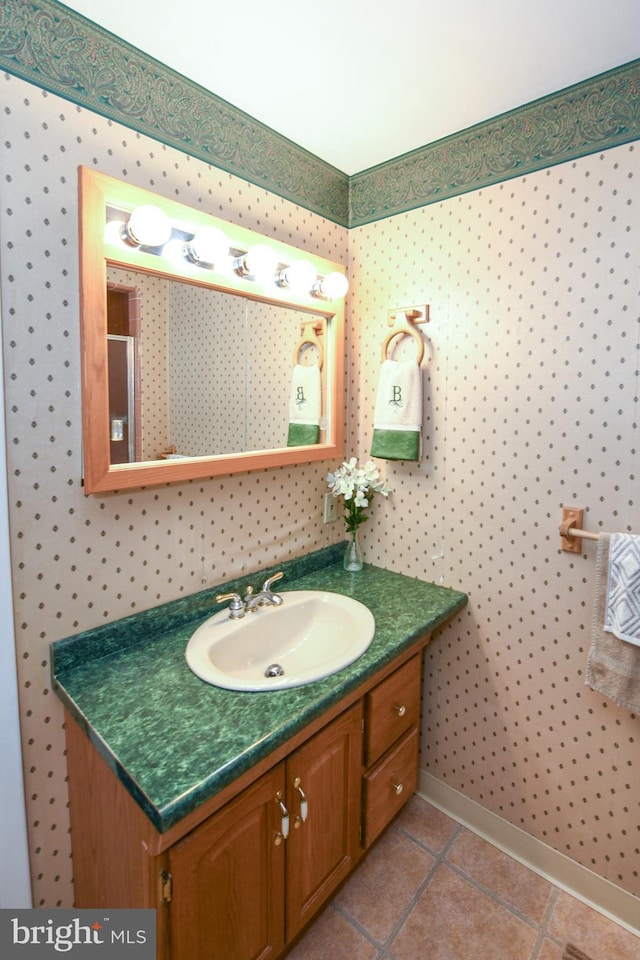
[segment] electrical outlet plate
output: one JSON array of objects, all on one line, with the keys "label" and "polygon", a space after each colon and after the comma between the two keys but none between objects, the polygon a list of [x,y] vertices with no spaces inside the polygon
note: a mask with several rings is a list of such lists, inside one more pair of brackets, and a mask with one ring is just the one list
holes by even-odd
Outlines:
[{"label": "electrical outlet plate", "polygon": [[337,499],[330,493],[324,493],[323,512],[323,523],[335,522],[338,518]]}]

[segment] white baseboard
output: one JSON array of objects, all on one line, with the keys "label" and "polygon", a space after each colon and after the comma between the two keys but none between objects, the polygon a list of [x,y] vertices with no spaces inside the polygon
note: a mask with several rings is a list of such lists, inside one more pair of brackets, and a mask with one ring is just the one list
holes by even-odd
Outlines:
[{"label": "white baseboard", "polygon": [[640,899],[598,875],[503,819],[421,769],[418,794],[449,816],[552,883],[640,937]]}]

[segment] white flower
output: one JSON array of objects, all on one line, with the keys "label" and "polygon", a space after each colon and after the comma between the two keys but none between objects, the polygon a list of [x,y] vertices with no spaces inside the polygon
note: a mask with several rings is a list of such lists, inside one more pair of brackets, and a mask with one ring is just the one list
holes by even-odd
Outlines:
[{"label": "white flower", "polygon": [[356,457],[352,457],[333,472],[327,475],[327,479],[330,490],[335,497],[344,496],[347,513],[347,530],[354,530],[365,518],[362,511],[370,504],[372,496],[377,493],[386,497],[389,491],[373,461],[367,461],[364,466],[358,466]]}]

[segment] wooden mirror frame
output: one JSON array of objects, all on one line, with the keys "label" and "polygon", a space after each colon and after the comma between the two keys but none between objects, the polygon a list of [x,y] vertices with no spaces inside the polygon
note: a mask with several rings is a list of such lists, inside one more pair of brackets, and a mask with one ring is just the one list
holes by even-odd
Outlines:
[{"label": "wooden mirror frame", "polygon": [[[231,271],[219,272],[185,260],[178,270],[172,260],[106,236],[107,210],[112,207],[129,213],[142,204],[152,204],[164,211],[176,228],[193,232],[198,228],[212,225],[224,230],[232,249],[243,252],[258,243],[267,244],[277,252],[279,263],[288,265],[302,259],[312,264],[320,278],[334,272],[346,273],[344,266],[243,228],[86,167],[79,167],[80,298],[84,489],[86,495],[172,482],[178,482],[328,459],[343,459],[344,447],[344,301],[320,299],[310,294],[300,296],[274,283],[264,284]],[[110,463],[107,334],[107,265],[118,266],[169,277],[254,300],[290,307],[328,319],[324,363],[326,374],[326,442],[312,445],[172,460],[157,460],[120,464]]]}]

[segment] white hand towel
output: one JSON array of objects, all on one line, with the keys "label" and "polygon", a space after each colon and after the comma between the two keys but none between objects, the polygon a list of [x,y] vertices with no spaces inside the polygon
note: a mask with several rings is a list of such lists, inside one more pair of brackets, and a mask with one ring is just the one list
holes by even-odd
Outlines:
[{"label": "white hand towel", "polygon": [[422,378],[420,366],[414,361],[398,361],[386,358],[381,365],[374,414],[374,429],[371,456],[392,460],[419,460],[422,419]]},{"label": "white hand towel", "polygon": [[291,386],[289,409],[289,425],[287,446],[299,446],[319,443],[320,437],[321,399],[321,373],[319,365],[305,366],[296,363],[293,368]]}]

